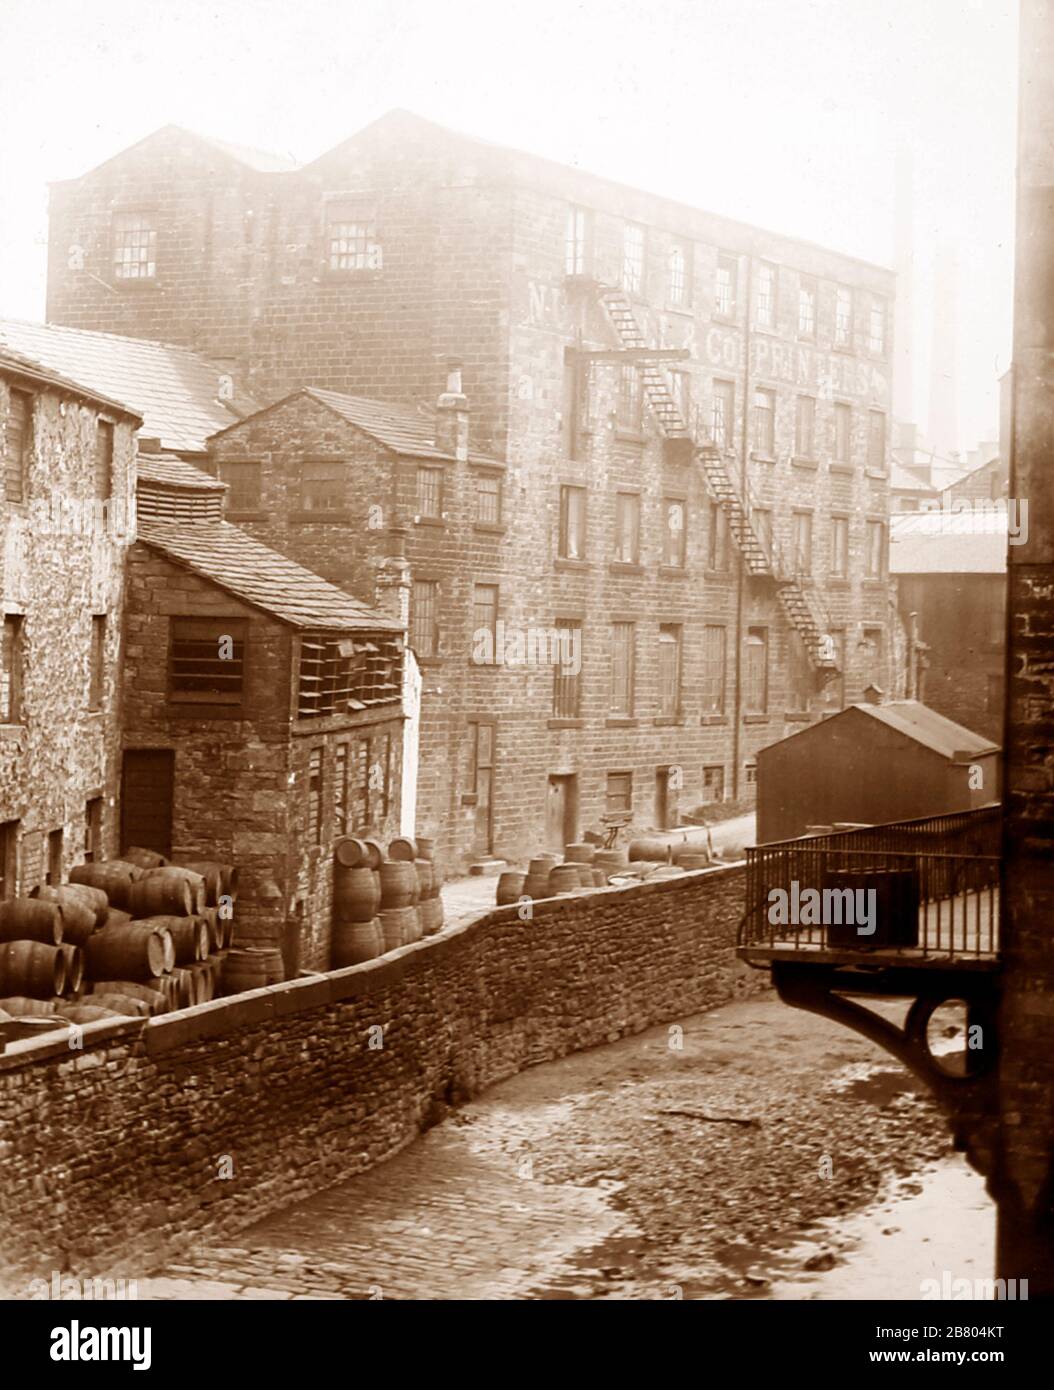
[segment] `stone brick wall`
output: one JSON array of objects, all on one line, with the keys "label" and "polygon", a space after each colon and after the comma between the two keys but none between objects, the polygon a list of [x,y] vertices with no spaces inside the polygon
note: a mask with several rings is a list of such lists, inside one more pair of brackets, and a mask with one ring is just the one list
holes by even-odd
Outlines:
[{"label": "stone brick wall", "polygon": [[140,1275],[202,1234],[226,1236],[271,1211],[383,1161],[458,1103],[526,1067],[710,1008],[767,984],[767,976],[736,963],[733,950],[743,891],[742,869],[733,866],[661,882],[537,904],[532,923],[506,908],[370,963],[142,1022],[87,1025],[82,1050],[72,1053],[65,1041],[15,1043],[0,1058],[0,1128],[5,1171],[0,1210],[5,1237],[0,1278],[13,1292],[56,1268],[92,1275]]},{"label": "stone brick wall", "polygon": [[1003,738],[1006,576],[1001,574],[930,574],[899,576],[898,585],[901,614],[918,613],[918,636],[929,646],[922,697],[925,703],[950,719],[1001,744]]},{"label": "stone brick wall", "polygon": [[[174,750],[173,853],[236,863],[240,872],[238,944],[282,945],[290,974],[299,968],[324,968],[328,965],[333,840],[358,825],[338,823],[336,799],[336,747],[347,744],[349,766],[355,767],[362,738],[375,740],[374,761],[387,738],[391,740],[388,808],[379,810],[374,827],[383,838],[398,834],[402,755],[402,719],[398,706],[368,710],[351,718],[295,720],[293,684],[297,639],[293,629],[244,604],[139,542],[130,551],[126,626],[124,747]],[[245,690],[242,707],[203,718],[199,707],[174,704],[168,698],[169,619],[173,616],[214,616],[245,620]],[[308,824],[308,760],[314,749],[322,749],[322,830],[317,841]]]},{"label": "stone brick wall", "polygon": [[[109,522],[95,508],[94,470],[99,409],[36,388],[26,503],[5,503],[0,521],[0,610],[22,619],[22,719],[18,724],[0,724],[0,822],[18,822],[16,876],[8,891],[26,892],[43,881],[48,868],[48,835],[61,831],[61,873],[83,860],[86,846],[86,801],[102,797],[100,854],[116,854],[124,563],[134,487],[135,427],[129,419],[106,416],[114,422],[114,451]],[[105,618],[99,708],[92,711],[89,698],[93,615]],[[34,390],[31,382],[0,377],[0,432],[7,419],[9,388]]]}]

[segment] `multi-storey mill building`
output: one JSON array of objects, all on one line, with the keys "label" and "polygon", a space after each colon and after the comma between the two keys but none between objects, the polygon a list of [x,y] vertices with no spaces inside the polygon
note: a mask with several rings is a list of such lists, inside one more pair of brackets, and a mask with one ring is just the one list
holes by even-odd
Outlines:
[{"label": "multi-storey mill building", "polygon": [[[308,165],[293,167],[167,127],[90,173],[52,188],[48,317],[55,322],[181,343],[228,362],[237,387],[272,406],[214,440],[214,467],[233,485],[244,527],[349,589],[388,546],[387,527],[404,527],[413,582],[412,639],[424,672],[418,822],[464,855],[517,854],[545,839],[559,844],[609,816],[644,826],[672,825],[699,804],[750,800],[756,750],[853,700],[870,685],[901,695],[899,641],[886,564],[894,275],[889,270],[392,112]],[[509,661],[501,655],[553,627],[575,634],[569,664]]]}]

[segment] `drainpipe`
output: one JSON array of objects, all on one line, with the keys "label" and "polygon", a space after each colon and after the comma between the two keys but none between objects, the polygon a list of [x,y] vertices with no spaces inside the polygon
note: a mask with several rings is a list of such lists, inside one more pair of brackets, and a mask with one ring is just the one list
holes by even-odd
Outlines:
[{"label": "drainpipe", "polygon": [[[737,802],[740,794],[741,760],[743,615],[746,568],[743,553],[739,550],[736,600],[733,756],[732,799]],[[752,297],[752,257],[748,254],[746,269],[746,319],[744,334],[743,414],[741,449],[741,486],[740,495],[744,511],[749,517],[748,492],[750,360]]]}]

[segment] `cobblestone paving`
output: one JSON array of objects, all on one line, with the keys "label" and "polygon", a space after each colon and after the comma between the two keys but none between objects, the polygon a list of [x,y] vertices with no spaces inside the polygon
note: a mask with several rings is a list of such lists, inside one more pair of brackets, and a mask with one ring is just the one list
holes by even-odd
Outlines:
[{"label": "cobblestone paving", "polygon": [[[769,995],[682,1020],[683,1046],[672,1049],[667,1027],[528,1070],[456,1112],[386,1164],[252,1226],[231,1246],[204,1244],[141,1284],[141,1296],[171,1299],[367,1299],[668,1298],[768,1296],[777,1254],[825,1218],[835,1220],[876,1200],[892,1178],[910,1176],[951,1151],[943,1125],[931,1103],[916,1093],[905,1073],[869,1043],[821,1019],[787,1008]],[[818,1178],[819,1159],[833,1162],[834,1179]]]}]

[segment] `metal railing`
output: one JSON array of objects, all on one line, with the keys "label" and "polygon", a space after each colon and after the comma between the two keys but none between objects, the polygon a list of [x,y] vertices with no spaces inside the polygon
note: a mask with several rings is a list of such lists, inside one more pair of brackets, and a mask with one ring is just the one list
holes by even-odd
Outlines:
[{"label": "metal railing", "polygon": [[910,958],[938,957],[947,960],[996,956],[999,949],[999,891],[1001,806],[993,805],[970,811],[859,828],[761,845],[747,850],[747,910],[740,925],[739,945],[770,951],[893,953]]}]

